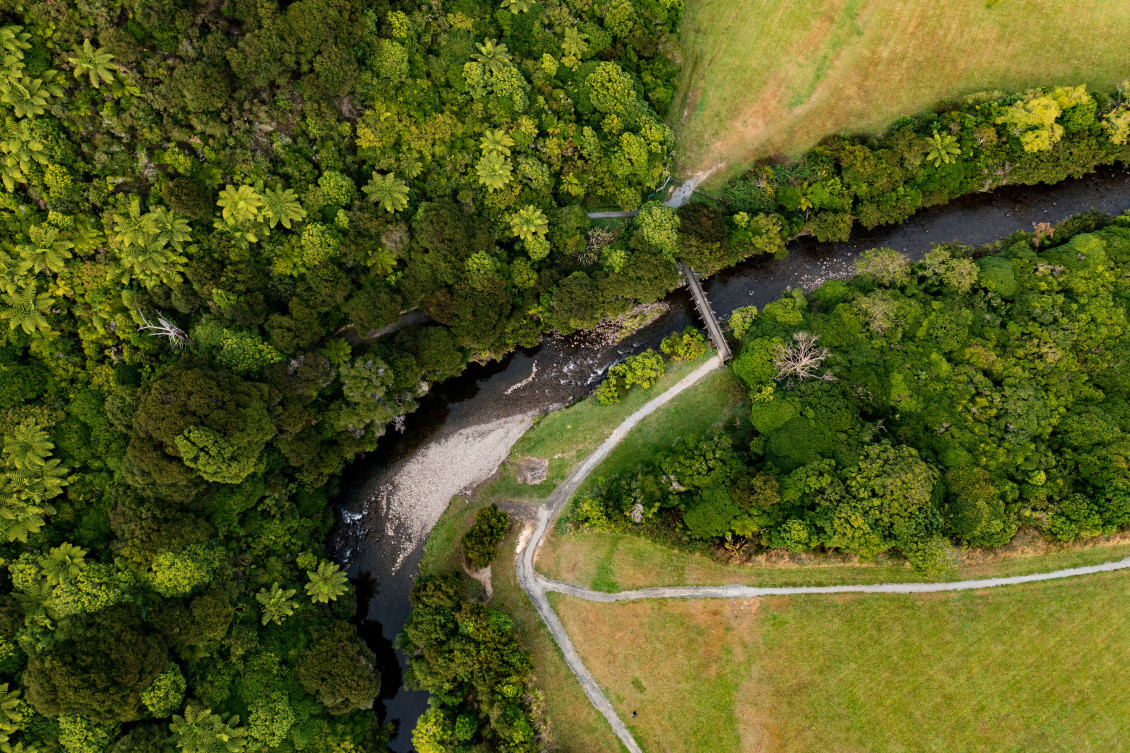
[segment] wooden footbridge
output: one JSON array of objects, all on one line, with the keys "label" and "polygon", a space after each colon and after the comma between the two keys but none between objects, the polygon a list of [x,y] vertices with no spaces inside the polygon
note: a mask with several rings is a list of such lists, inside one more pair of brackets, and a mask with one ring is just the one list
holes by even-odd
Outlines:
[{"label": "wooden footbridge", "polygon": [[696,307],[705,324],[709,336],[723,361],[727,361],[732,357],[732,353],[725,338],[723,331],[695,272],[687,264],[679,263],[679,268],[686,279],[689,288],[695,301]]}]

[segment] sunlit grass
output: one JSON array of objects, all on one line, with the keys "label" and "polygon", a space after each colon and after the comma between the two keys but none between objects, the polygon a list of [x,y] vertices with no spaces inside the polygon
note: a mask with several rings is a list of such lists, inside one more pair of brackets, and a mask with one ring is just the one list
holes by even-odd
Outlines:
[{"label": "sunlit grass", "polygon": [[1130,680],[1130,573],[1114,573],[981,591],[919,596],[866,595],[843,597],[814,596],[766,599],[694,600],[596,604],[557,595],[553,600],[578,650],[645,751],[765,751],[769,753],[1011,751],[1111,751],[1123,748],[1130,697],[1124,690]]},{"label": "sunlit grass", "polygon": [[538,561],[539,571],[551,578],[585,585],[596,590],[612,591],[660,586],[741,584],[755,586],[831,585],[890,582],[943,581],[1022,575],[1097,564],[1130,557],[1130,545],[1124,536],[1114,538],[1115,544],[1105,539],[1082,542],[1079,546],[1058,548],[1032,536],[1026,544],[995,551],[975,551],[957,554],[960,563],[940,576],[924,577],[901,561],[887,560],[863,564],[852,558],[818,554],[780,559],[775,555],[746,564],[726,564],[711,556],[711,549],[704,545],[688,551],[654,541],[637,534],[604,533],[583,529],[552,534],[544,545]]},{"label": "sunlit grass", "polygon": [[980,90],[1018,91],[1033,87],[1083,83],[1110,91],[1130,74],[1130,3],[1104,0],[1003,0],[991,7],[983,0],[812,0],[687,0],[681,35],[684,63],[680,89],[669,116],[679,138],[679,172],[688,175],[725,161],[727,167],[711,176],[714,185],[759,157],[800,154],[828,135],[849,132],[879,132],[900,116],[927,110],[940,102]]}]

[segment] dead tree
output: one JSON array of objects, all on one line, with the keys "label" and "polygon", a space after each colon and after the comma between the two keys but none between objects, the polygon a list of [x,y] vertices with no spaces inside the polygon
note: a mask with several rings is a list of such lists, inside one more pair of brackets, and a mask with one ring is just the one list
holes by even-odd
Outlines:
[{"label": "dead tree", "polygon": [[157,310],[156,315],[156,323],[150,322],[143,312],[138,314],[143,326],[138,327],[138,332],[144,332],[156,337],[164,337],[168,339],[173,348],[180,350],[186,347],[189,339],[187,333]]},{"label": "dead tree", "polygon": [[836,377],[827,369],[821,374],[817,373],[823,363],[832,353],[826,348],[817,346],[817,336],[807,332],[796,332],[793,336],[793,343],[786,345],[779,345],[774,354],[774,366],[777,372],[776,380],[781,381],[791,378],[801,381],[812,378],[828,381],[835,381]]}]

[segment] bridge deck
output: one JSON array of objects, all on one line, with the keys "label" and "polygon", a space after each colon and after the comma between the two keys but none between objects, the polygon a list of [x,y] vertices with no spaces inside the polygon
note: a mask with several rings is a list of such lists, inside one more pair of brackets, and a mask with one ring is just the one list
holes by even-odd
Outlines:
[{"label": "bridge deck", "polygon": [[687,264],[680,263],[679,268],[686,279],[699,313],[703,319],[709,336],[717,350],[720,358],[724,361],[731,359],[732,354],[717,318],[712,309],[695,272]]}]

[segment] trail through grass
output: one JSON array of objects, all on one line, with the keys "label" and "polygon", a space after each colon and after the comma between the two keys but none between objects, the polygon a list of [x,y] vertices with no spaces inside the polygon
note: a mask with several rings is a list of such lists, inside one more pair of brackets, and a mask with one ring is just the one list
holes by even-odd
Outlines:
[{"label": "trail through grass", "polygon": [[582,494],[598,482],[601,477],[609,477],[625,470],[629,470],[649,461],[659,453],[670,450],[681,437],[695,435],[700,436],[715,430],[724,430],[743,437],[748,433],[750,425],[747,390],[730,368],[723,368],[713,373],[642,420],[593,472],[578,493]]},{"label": "trail through grass", "polygon": [[600,605],[556,595],[553,601],[580,654],[646,751],[766,751],[770,753],[937,751],[1103,751],[1119,749],[1130,709],[1130,696],[1122,691],[1130,681],[1130,574],[1122,572],[982,591],[918,596],[866,596],[657,601]]},{"label": "trail through grass", "polygon": [[711,546],[687,541],[684,550],[634,534],[602,533],[584,529],[553,534],[543,547],[539,560],[539,571],[548,578],[574,583],[605,592],[663,586],[710,586],[734,584],[756,586],[812,586],[897,582],[951,581],[1023,575],[1098,564],[1130,556],[1130,540],[1124,535],[1088,540],[1072,546],[1051,544],[1034,534],[1023,536],[1010,546],[994,550],[976,550],[958,554],[955,566],[941,575],[928,577],[916,572],[905,562],[887,559],[872,563],[860,562],[854,558],[823,554],[784,557],[775,552],[747,563],[729,564],[718,560]]},{"label": "trail through grass", "polygon": [[666,373],[649,389],[633,388],[621,402],[611,405],[601,405],[593,395],[566,408],[545,415],[516,443],[511,453],[512,461],[529,456],[549,459],[549,474],[546,481],[534,486],[517,484],[513,466],[504,466],[498,478],[480,492],[480,496],[489,499],[508,498],[540,503],[563,481],[572,469],[599,446],[621,422],[649,401],[677,383],[712,356],[712,352],[690,363],[668,363]]}]

